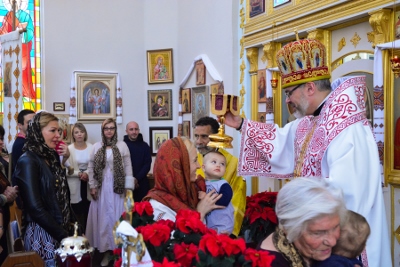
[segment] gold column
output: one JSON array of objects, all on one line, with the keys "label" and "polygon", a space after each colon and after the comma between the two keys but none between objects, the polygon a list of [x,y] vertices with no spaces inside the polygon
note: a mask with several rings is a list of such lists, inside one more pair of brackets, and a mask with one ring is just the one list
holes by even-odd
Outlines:
[{"label": "gold column", "polygon": [[272,68],[277,66],[275,57],[277,50],[278,45],[277,44],[276,42],[268,42],[270,43],[266,43],[263,47],[263,55],[261,59],[262,59],[264,63],[267,59],[267,68]]},{"label": "gold column", "polygon": [[[246,55],[250,65],[250,69],[249,72],[250,76],[251,96],[251,119],[256,121],[258,109],[257,94],[257,82],[258,60],[259,48],[257,47],[253,47],[246,49]],[[252,177],[252,194],[254,194],[258,192],[259,186],[258,177]]]},{"label": "gold column", "polygon": [[259,48],[257,47],[254,47],[246,49],[246,55],[250,65],[250,69],[249,72],[250,76],[251,96],[251,119],[256,121],[257,117],[258,108],[257,97],[257,80],[258,62],[258,58]]},{"label": "gold column", "polygon": [[369,13],[370,17],[369,22],[371,26],[373,29],[372,36],[373,34],[373,49],[376,45],[380,44],[385,43],[390,41],[391,31],[392,33],[392,27],[390,27],[392,19],[391,18],[392,16],[391,9],[380,9],[370,12]]},{"label": "gold column", "polygon": [[259,193],[259,177],[255,176],[252,176],[251,179],[251,195],[253,195]]},{"label": "gold column", "polygon": [[[279,125],[283,125],[281,124],[282,118],[282,97],[280,91],[280,76],[278,72],[277,72],[273,74],[273,78],[278,79],[278,85],[277,87],[272,89],[273,91],[273,97],[274,117],[274,122],[278,124]],[[280,48],[280,44],[275,42],[269,42],[264,45],[263,50],[263,54],[262,61],[263,59],[267,60],[267,68],[272,68],[277,67],[276,54],[276,53]],[[271,81],[267,81],[265,82],[269,82]]]}]

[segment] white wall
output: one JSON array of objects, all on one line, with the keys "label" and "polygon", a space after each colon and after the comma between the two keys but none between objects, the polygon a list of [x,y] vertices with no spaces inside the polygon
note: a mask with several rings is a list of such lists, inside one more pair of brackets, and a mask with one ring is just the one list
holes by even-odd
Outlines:
[{"label": "white wall", "polygon": [[[158,0],[120,0],[116,1],[96,0],[41,0],[42,59],[43,109],[52,111],[53,102],[66,102],[66,111],[60,113],[68,113],[70,82],[73,71],[82,70],[95,70],[119,72],[123,91],[123,124],[118,127],[119,140],[125,133],[125,124],[133,119],[138,122],[145,140],[149,140],[149,126],[173,126],[173,135],[177,136],[178,124],[178,99],[179,85],[193,60],[198,54],[207,54],[224,80],[225,92],[238,94],[238,69],[237,40],[238,0],[204,0],[200,1]],[[149,85],[147,81],[147,73],[146,50],[173,48],[174,83]],[[147,108],[147,91],[157,89],[173,89],[173,120],[155,121],[148,121]],[[100,123],[86,124],[89,134],[89,142],[100,141]],[[193,75],[185,87],[195,86]],[[206,84],[210,86],[213,82],[208,74]]]}]

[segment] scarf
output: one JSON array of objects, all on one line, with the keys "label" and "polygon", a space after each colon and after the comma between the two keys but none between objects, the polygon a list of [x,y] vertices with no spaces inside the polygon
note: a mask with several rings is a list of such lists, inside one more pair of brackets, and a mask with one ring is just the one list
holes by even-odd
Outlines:
[{"label": "scarf", "polygon": [[0,172],[0,193],[3,194],[7,187],[11,185],[4,171],[3,171],[4,169],[3,164],[0,163],[0,165],[2,169]]},{"label": "scarf", "polygon": [[104,129],[105,123],[102,127],[102,146],[96,153],[94,157],[94,178],[98,183],[98,188],[101,188],[103,179],[103,171],[106,165],[106,150],[107,146],[111,147],[113,155],[113,167],[114,171],[113,188],[114,193],[119,194],[123,194],[125,187],[125,175],[122,158],[121,154],[117,146],[117,129],[114,123],[115,132],[111,140],[107,140],[104,134]]},{"label": "scarf", "polygon": [[273,243],[275,247],[284,257],[287,261],[289,261],[291,267],[306,267],[308,266],[303,259],[293,244],[287,240],[286,236],[283,230],[279,228],[277,228],[273,234]]},{"label": "scarf", "polygon": [[205,183],[204,179],[197,179],[195,183],[190,181],[190,163],[188,151],[181,138],[177,137],[165,141],[158,151],[154,165],[153,171],[155,182],[154,188],[150,190],[147,196],[142,200],[147,200],[154,199],[177,212],[182,209],[187,209],[196,210],[199,201],[198,196],[198,191],[205,191]]},{"label": "scarf", "polygon": [[70,202],[69,197],[69,193],[66,175],[65,171],[61,166],[59,157],[56,151],[52,149],[46,144],[42,134],[42,130],[40,126],[40,119],[42,115],[46,115],[50,113],[44,112],[37,113],[29,123],[26,138],[26,142],[23,148],[23,151],[29,151],[33,153],[43,159],[49,167],[54,178],[53,180],[54,184],[57,201],[63,216],[63,228],[68,230],[71,215],[69,206]]}]

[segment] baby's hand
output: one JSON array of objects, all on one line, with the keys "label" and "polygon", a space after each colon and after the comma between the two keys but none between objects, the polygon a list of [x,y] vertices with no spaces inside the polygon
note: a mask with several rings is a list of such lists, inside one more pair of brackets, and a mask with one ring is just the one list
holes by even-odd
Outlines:
[{"label": "baby's hand", "polygon": [[198,191],[198,197],[200,200],[204,198],[206,196],[206,192],[202,191]]}]

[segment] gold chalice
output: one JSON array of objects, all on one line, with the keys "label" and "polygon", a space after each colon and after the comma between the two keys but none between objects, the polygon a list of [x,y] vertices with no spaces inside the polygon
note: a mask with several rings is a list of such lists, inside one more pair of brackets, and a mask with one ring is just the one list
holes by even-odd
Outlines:
[{"label": "gold chalice", "polygon": [[233,138],[225,134],[225,127],[224,123],[225,119],[224,115],[230,111],[234,115],[240,115],[240,98],[237,96],[225,94],[211,94],[211,112],[216,115],[220,117],[220,126],[217,134],[213,134],[209,136],[210,141],[206,146],[217,148],[231,148],[233,147],[231,143]]}]

